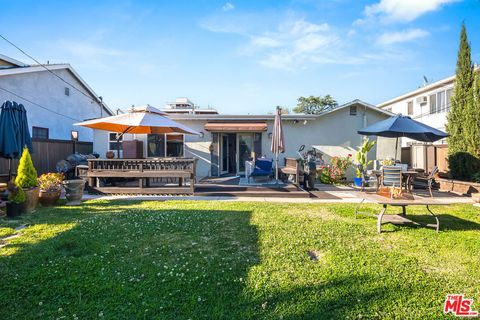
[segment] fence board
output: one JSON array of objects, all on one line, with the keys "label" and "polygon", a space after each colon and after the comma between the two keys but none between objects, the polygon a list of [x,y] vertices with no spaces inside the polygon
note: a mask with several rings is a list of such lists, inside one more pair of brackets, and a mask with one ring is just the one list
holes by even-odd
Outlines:
[{"label": "fence board", "polygon": [[[32,160],[39,175],[48,172],[56,172],[56,164],[58,161],[66,159],[66,157],[73,153],[73,142],[66,140],[55,140],[51,139],[45,140],[41,140],[33,139],[32,142],[33,147]],[[89,154],[93,152],[93,142],[76,142],[76,152],[85,154]],[[0,158],[0,175],[8,174],[8,160],[6,159]],[[12,160],[12,168],[13,172],[16,172],[18,165],[18,159]]]}]

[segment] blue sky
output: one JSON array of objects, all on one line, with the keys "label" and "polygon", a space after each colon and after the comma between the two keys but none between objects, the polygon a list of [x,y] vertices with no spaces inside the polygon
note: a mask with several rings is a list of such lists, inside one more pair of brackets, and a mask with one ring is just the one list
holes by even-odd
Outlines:
[{"label": "blue sky", "polygon": [[[330,94],[342,104],[357,98],[375,104],[420,86],[423,76],[436,80],[454,74],[459,34],[462,21],[466,23],[474,61],[480,63],[480,0],[389,0],[357,1],[353,0],[239,1],[34,1],[0,0],[2,11],[1,33],[42,62],[69,62],[106,102],[113,109],[145,104],[162,107],[166,101],[186,96],[198,104],[215,106],[223,113],[261,114],[273,111],[276,104],[294,108],[298,96]],[[30,60],[0,39],[0,53],[31,64]]]}]

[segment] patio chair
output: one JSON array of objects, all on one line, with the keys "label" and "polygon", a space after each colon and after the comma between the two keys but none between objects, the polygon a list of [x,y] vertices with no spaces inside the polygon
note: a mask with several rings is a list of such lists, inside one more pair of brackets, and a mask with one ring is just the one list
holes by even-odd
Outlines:
[{"label": "patio chair", "polygon": [[432,166],[431,171],[428,175],[420,176],[416,177],[414,181],[414,188],[417,189],[428,189],[430,195],[433,199],[433,194],[432,190],[434,186],[435,182],[435,176],[438,172],[439,170],[437,166]]},{"label": "patio chair", "polygon": [[272,173],[273,161],[273,159],[263,158],[257,158],[255,161],[255,165],[253,171],[249,174],[247,178],[249,180],[252,176],[255,181],[265,179],[265,177],[267,181],[270,177]]},{"label": "patio chair", "polygon": [[384,166],[382,170],[382,180],[381,184],[386,187],[401,187],[402,185],[402,167],[398,166]]}]

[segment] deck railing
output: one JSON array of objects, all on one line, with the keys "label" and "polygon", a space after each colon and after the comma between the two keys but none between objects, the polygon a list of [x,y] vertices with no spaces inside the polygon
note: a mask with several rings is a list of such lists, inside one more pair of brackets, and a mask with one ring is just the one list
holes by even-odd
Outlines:
[{"label": "deck railing", "polygon": [[[102,192],[109,193],[178,193],[193,193],[194,189],[196,159],[190,158],[158,158],[154,159],[88,159],[88,176],[90,186]],[[139,179],[138,187],[113,187],[105,186],[105,179],[117,178]],[[159,187],[151,187],[150,182],[154,182],[159,180],[178,181],[178,187],[167,186]],[[189,180],[189,186],[185,186],[185,180]]]}]

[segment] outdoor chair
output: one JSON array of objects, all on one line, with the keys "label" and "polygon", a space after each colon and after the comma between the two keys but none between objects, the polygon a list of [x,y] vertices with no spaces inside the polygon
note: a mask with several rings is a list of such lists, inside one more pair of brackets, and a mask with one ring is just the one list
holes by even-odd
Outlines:
[{"label": "outdoor chair", "polygon": [[402,187],[402,168],[399,166],[384,166],[382,170],[382,183],[381,181],[382,186],[389,187]]},{"label": "outdoor chair", "polygon": [[431,198],[432,197],[433,199],[432,186],[434,182],[434,178],[438,171],[438,167],[437,166],[433,166],[430,173],[427,178],[427,184]]},{"label": "outdoor chair", "polygon": [[273,161],[273,159],[263,158],[257,158],[254,163],[255,163],[254,166],[253,170],[247,177],[248,181],[252,176],[254,180],[268,180],[270,177],[272,173]]}]

